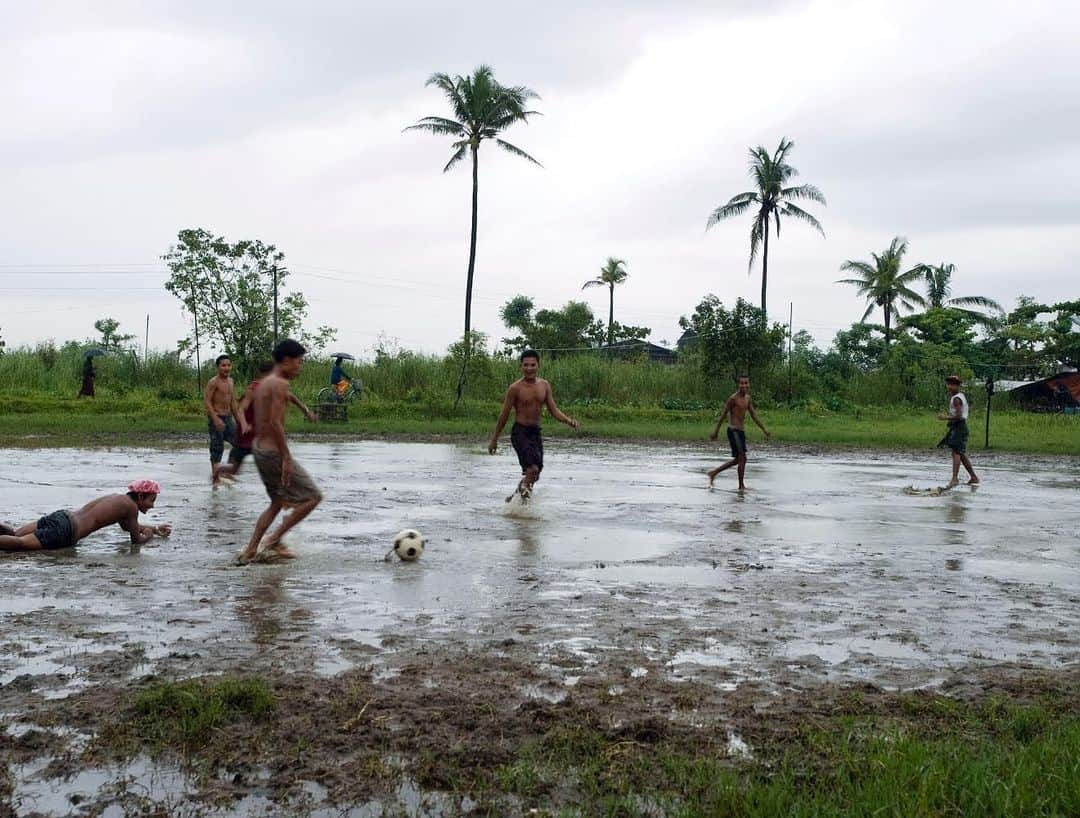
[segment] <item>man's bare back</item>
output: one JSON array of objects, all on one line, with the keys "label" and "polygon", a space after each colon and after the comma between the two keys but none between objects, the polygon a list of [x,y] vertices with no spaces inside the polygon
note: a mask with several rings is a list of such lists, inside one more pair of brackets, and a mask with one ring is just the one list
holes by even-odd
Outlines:
[{"label": "man's bare back", "polygon": [[255,445],[263,451],[288,451],[284,433],[284,414],[286,405],[289,399],[289,382],[274,371],[261,381],[253,400],[255,429],[254,433]]},{"label": "man's bare back", "polygon": [[[82,539],[95,531],[115,523],[130,534],[132,542],[138,544],[148,541],[151,537],[142,533],[138,519],[140,511],[135,501],[125,494],[113,494],[93,500],[72,513],[78,525],[78,538]],[[152,533],[159,533],[167,528],[172,532],[169,526],[152,527]]]}]

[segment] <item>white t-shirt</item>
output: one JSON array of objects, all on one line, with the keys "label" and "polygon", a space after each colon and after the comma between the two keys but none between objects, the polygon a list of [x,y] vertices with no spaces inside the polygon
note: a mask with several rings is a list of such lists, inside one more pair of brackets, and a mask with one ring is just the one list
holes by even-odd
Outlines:
[{"label": "white t-shirt", "polygon": [[[969,408],[966,396],[961,392],[959,392],[949,398],[949,413],[950,417],[966,420],[968,418]],[[958,412],[953,404],[957,398],[962,402]]]}]

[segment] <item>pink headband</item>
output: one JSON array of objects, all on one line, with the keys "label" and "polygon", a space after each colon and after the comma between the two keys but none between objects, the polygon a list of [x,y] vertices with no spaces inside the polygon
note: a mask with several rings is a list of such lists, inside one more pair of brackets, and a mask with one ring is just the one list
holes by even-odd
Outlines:
[{"label": "pink headband", "polygon": [[152,494],[156,495],[161,493],[161,487],[156,481],[149,479],[140,479],[132,482],[128,487],[128,491],[138,494]]}]

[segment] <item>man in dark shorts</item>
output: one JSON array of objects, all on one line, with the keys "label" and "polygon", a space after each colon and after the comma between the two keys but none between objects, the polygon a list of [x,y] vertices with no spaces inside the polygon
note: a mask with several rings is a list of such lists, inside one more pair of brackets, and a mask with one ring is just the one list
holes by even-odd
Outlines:
[{"label": "man in dark shorts", "polygon": [[[231,448],[227,465],[220,467],[218,474],[219,478],[232,481],[246,457],[252,454],[255,436],[254,423],[254,403],[255,391],[262,380],[274,370],[273,362],[265,362],[259,365],[257,375],[249,384],[238,406],[238,411],[248,427],[239,435]],[[290,402],[301,410],[309,422],[316,422],[316,417],[306,405],[290,391],[288,398]]]},{"label": "man in dark shorts", "polygon": [[154,480],[140,480],[130,483],[127,494],[114,494],[95,499],[78,510],[59,510],[17,528],[0,524],[0,551],[52,550],[73,547],[80,539],[105,526],[115,523],[129,533],[133,544],[142,544],[149,541],[153,536],[166,537],[171,533],[171,526],[164,524],[156,526],[141,526],[138,521],[139,513],[145,513],[152,509],[161,488]]},{"label": "man in dark shorts", "polygon": [[[237,555],[237,561],[243,564],[263,556],[292,559],[296,556],[282,541],[283,536],[310,513],[322,501],[322,494],[304,469],[293,461],[284,432],[284,412],[290,396],[289,383],[300,374],[306,349],[293,339],[284,339],[274,348],[273,357],[275,363],[273,371],[262,380],[254,394],[255,437],[252,452],[261,478],[270,500],[270,505],[259,517],[248,545]],[[263,537],[278,514],[286,506],[293,511],[263,542]]]},{"label": "man in dark shorts", "polygon": [[747,448],[744,424],[747,413],[764,433],[765,437],[769,438],[770,434],[758,417],[749,394],[750,388],[750,381],[748,376],[743,375],[738,378],[738,390],[725,401],[722,413],[714,430],[710,436],[710,440],[716,440],[719,434],[719,430],[730,413],[731,419],[727,432],[727,436],[731,450],[732,458],[718,467],[708,472],[710,490],[717,475],[733,466],[737,466],[739,492],[745,490],[744,477],[747,458]]},{"label": "man in dark shorts", "polygon": [[976,485],[980,482],[966,453],[966,449],[969,433],[967,422],[969,407],[965,395],[961,392],[962,380],[958,375],[950,375],[945,380],[946,388],[949,394],[948,412],[937,417],[948,423],[947,433],[938,444],[939,447],[948,446],[952,452],[952,476],[947,486],[951,488],[958,485],[959,469],[962,464],[969,475],[968,485]]},{"label": "man in dark shorts", "polygon": [[579,428],[578,421],[562,413],[555,404],[551,387],[547,381],[538,377],[539,355],[535,351],[527,350],[521,356],[522,377],[510,385],[506,393],[495,430],[489,441],[489,454],[496,454],[498,440],[512,409],[516,415],[511,431],[511,443],[517,455],[522,471],[522,477],[515,492],[521,495],[523,501],[528,499],[543,467],[543,448],[540,423],[542,408],[546,406],[551,416],[573,428]]}]

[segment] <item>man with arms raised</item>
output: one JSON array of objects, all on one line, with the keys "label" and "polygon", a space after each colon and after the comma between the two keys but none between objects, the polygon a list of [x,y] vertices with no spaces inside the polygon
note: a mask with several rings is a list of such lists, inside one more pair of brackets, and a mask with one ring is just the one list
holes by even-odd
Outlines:
[{"label": "man with arms raised", "polygon": [[[283,544],[282,536],[312,512],[322,499],[321,493],[305,470],[293,460],[284,432],[284,416],[290,393],[290,382],[300,374],[306,349],[294,339],[284,339],[273,350],[274,370],[260,382],[253,399],[255,430],[252,453],[259,473],[270,499],[270,506],[259,516],[250,542],[238,556],[238,562],[245,563],[263,555],[291,559],[297,556]],[[292,513],[263,541],[263,537],[283,507],[292,508]]]},{"label": "man with arms raised", "polygon": [[164,524],[156,526],[141,526],[138,521],[139,513],[146,513],[154,507],[157,496],[161,490],[159,484],[152,480],[140,480],[130,483],[127,494],[114,494],[95,499],[78,510],[60,510],[17,528],[0,524],[0,550],[11,551],[51,550],[71,547],[94,531],[115,523],[129,533],[132,544],[144,544],[155,536],[166,537],[171,533],[171,526]]},{"label": "man with arms raised", "polygon": [[232,446],[236,446],[236,429],[238,423],[242,434],[246,431],[247,424],[239,412],[234,390],[234,383],[231,377],[231,359],[226,355],[219,355],[216,360],[217,374],[209,379],[204,390],[204,408],[208,418],[209,446],[212,475],[212,484],[216,489],[220,484],[220,465],[224,451],[224,445],[227,440]]},{"label": "man with arms raised", "polygon": [[738,483],[738,491],[745,491],[744,476],[747,459],[747,450],[744,424],[747,413],[764,433],[765,437],[769,438],[770,434],[758,417],[749,394],[750,388],[750,380],[748,376],[742,375],[737,379],[738,389],[724,404],[723,411],[714,430],[710,436],[710,440],[716,440],[721,426],[730,413],[730,423],[726,433],[731,450],[732,458],[716,468],[708,472],[709,487],[712,488],[716,476],[723,471],[737,465]]},{"label": "man with arms raised", "polygon": [[542,408],[546,406],[551,416],[575,429],[579,427],[578,421],[562,413],[555,404],[551,387],[547,381],[538,377],[539,354],[532,350],[526,350],[521,357],[522,377],[510,385],[506,393],[495,430],[489,442],[488,452],[495,455],[499,437],[512,409],[516,415],[511,431],[511,442],[517,454],[523,475],[516,490],[525,502],[530,497],[532,487],[538,478],[543,467],[543,447],[541,435],[540,419]]}]

